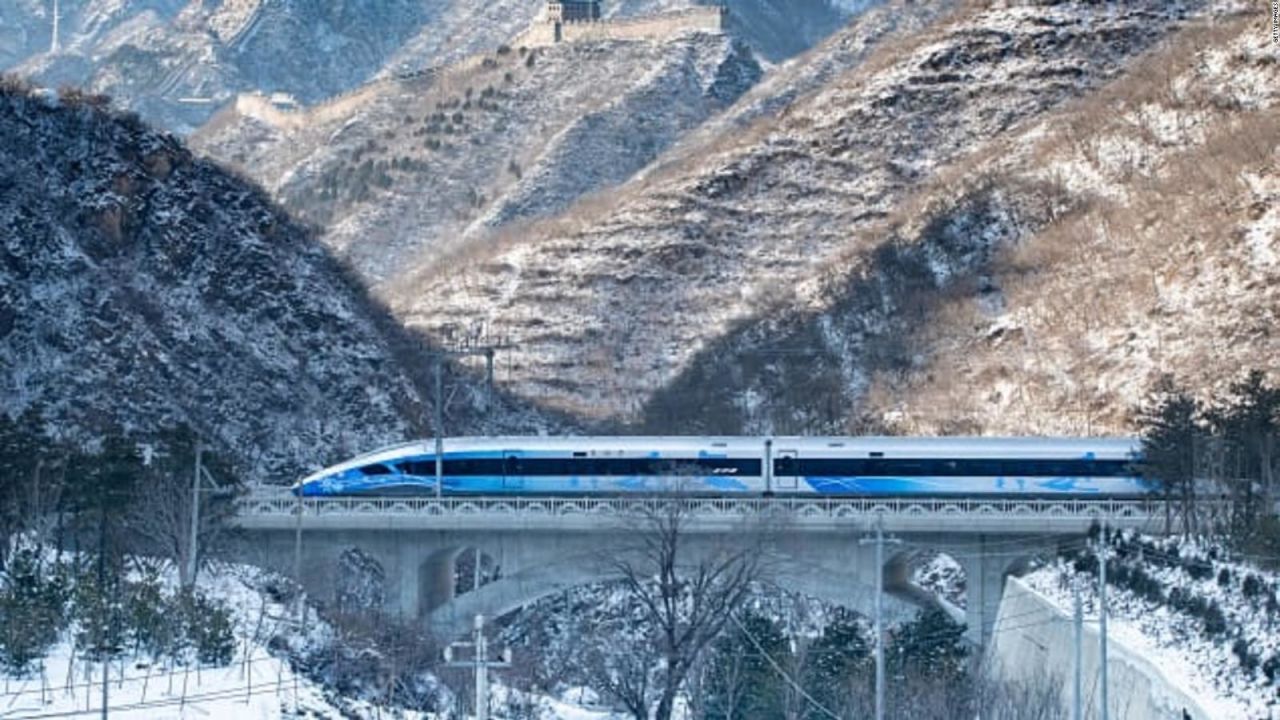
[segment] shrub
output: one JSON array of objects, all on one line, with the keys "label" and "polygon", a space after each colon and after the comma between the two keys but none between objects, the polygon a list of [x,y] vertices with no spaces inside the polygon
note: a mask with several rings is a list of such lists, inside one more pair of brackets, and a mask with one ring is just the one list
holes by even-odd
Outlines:
[{"label": "shrub", "polygon": [[1274,683],[1280,675],[1280,654],[1273,654],[1262,664],[1261,668],[1268,681]]},{"label": "shrub", "polygon": [[1226,632],[1227,626],[1226,619],[1221,609],[1216,602],[1210,601],[1205,608],[1203,616],[1204,630],[1205,634],[1211,637],[1219,636]]},{"label": "shrub", "polygon": [[1259,667],[1259,659],[1250,651],[1249,644],[1244,638],[1237,638],[1232,647],[1232,651],[1237,657],[1241,667],[1246,673],[1251,674]]},{"label": "shrub", "polygon": [[77,568],[71,598],[70,612],[78,627],[76,642],[81,648],[87,648],[90,657],[99,658],[104,654],[113,655],[124,646],[126,625],[119,621],[116,604],[119,597],[113,588],[111,574],[107,575],[105,584],[99,585],[95,568],[96,561],[87,560]]},{"label": "shrub", "polygon": [[224,665],[230,663],[235,651],[235,641],[231,611],[226,605],[198,592],[184,596],[183,601],[185,608],[185,628],[187,637],[196,651],[198,661],[203,664]]},{"label": "shrub", "polygon": [[173,654],[180,644],[179,639],[182,629],[181,621],[182,615],[180,608],[175,608],[172,598],[165,596],[157,571],[151,570],[145,574],[140,581],[128,584],[126,590],[125,611],[124,616],[133,639],[135,650],[144,649],[154,657],[164,654]]},{"label": "shrub", "polygon": [[1212,577],[1212,564],[1192,558],[1183,558],[1182,565],[1184,570],[1193,580],[1202,581]]},{"label": "shrub", "polygon": [[1262,580],[1255,574],[1249,574],[1243,581],[1241,590],[1244,596],[1248,598],[1254,598],[1262,592],[1263,588]]},{"label": "shrub", "polygon": [[1217,584],[1221,587],[1228,587],[1231,583],[1231,574],[1228,568],[1222,568],[1218,574],[1217,579]]},{"label": "shrub", "polygon": [[47,567],[34,550],[21,549],[11,558],[6,574],[6,581],[0,592],[0,665],[18,674],[27,672],[36,661],[43,657],[49,647],[57,638],[66,618],[69,581],[64,569],[59,566]]},{"label": "shrub", "polygon": [[1072,564],[1076,573],[1095,575],[1098,570],[1098,564],[1096,556],[1087,552],[1083,552],[1075,558]]}]

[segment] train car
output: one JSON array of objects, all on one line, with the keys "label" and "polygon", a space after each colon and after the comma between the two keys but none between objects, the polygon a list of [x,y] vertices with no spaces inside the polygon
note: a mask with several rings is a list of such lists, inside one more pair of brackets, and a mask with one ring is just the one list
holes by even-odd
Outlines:
[{"label": "train car", "polygon": [[1135,497],[1147,494],[1151,489],[1138,468],[1140,443],[1130,438],[977,438],[951,437],[923,438],[884,437],[874,438],[779,438],[771,438],[772,487],[779,495],[793,492],[845,496],[929,496],[952,495],[977,496],[1086,496]]},{"label": "train car", "polygon": [[[1138,497],[1152,489],[1137,467],[1139,442],[1126,438],[1088,438],[706,437],[506,437],[445,439],[442,460],[442,495],[618,495],[636,493],[676,493],[709,496],[776,495],[821,496],[1039,496]],[[306,496],[378,495],[433,495],[437,493],[434,442],[422,441],[385,448],[320,471],[295,484],[293,492]]]},{"label": "train car", "polygon": [[[709,496],[764,492],[762,442],[755,438],[613,437],[511,437],[503,438],[450,438],[444,439],[442,495],[575,494],[609,494],[679,492]],[[433,495],[436,491],[436,460],[432,440],[385,448],[313,474],[295,485],[295,491],[305,496],[344,495]]]}]

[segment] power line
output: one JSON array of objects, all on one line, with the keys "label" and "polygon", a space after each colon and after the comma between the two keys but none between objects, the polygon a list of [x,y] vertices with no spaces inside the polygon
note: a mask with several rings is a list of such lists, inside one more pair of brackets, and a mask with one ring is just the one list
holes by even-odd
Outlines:
[{"label": "power line", "polygon": [[781,667],[777,663],[770,654],[766,652],[761,644],[738,618],[735,614],[730,613],[730,618],[758,652],[764,657],[771,667],[775,671],[808,702],[821,712],[834,720],[844,720],[840,716],[830,710],[818,701],[802,687]]}]

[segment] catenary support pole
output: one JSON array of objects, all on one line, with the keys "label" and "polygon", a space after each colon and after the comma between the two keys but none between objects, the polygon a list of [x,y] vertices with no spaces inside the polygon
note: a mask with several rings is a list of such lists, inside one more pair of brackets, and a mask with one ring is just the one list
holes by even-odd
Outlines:
[{"label": "catenary support pole", "polygon": [[198,563],[198,542],[200,490],[202,454],[202,444],[198,439],[195,448],[195,457],[192,493],[190,532],[186,573],[186,580],[192,586],[194,585]]},{"label": "catenary support pole", "polygon": [[486,364],[486,383],[485,406],[484,410],[486,415],[492,412],[493,398],[494,368],[495,350],[491,347],[484,349]]},{"label": "catenary support pole", "polygon": [[296,499],[295,511],[296,515],[293,572],[295,581],[298,585],[298,594],[296,606],[296,620],[299,628],[302,628],[305,609],[305,595],[302,589],[301,567],[302,549],[302,530],[304,506],[300,489]]},{"label": "catenary support pole", "polygon": [[435,442],[435,493],[437,498],[442,498],[442,491],[443,469],[442,465],[443,445],[443,365],[444,359],[442,354],[437,354],[435,366],[435,397],[434,420]]},{"label": "catenary support pole", "polygon": [[1102,525],[1101,542],[1099,549],[1099,606],[1100,648],[1100,672],[1101,720],[1108,720],[1109,716],[1108,696],[1109,692],[1108,666],[1107,625],[1108,610],[1107,605],[1107,525],[1105,520]]},{"label": "catenary support pole", "polygon": [[1073,658],[1074,662],[1072,708],[1072,720],[1083,720],[1082,690],[1083,658],[1082,648],[1083,642],[1083,609],[1080,589],[1078,584],[1074,587],[1073,598],[1074,609],[1073,620]]}]

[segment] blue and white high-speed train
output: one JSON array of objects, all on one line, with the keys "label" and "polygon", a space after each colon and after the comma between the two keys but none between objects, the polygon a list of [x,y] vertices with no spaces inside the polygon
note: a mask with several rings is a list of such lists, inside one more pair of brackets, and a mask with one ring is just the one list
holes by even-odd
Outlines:
[{"label": "blue and white high-speed train", "polygon": [[[443,443],[441,495],[612,495],[667,492],[709,496],[776,495],[858,496],[1038,496],[1137,497],[1149,493],[1154,486],[1137,469],[1140,445],[1133,439],[822,437],[543,437],[447,438]],[[294,485],[293,492],[305,496],[436,495],[436,460],[433,441],[419,441],[378,450],[312,474]]]}]

